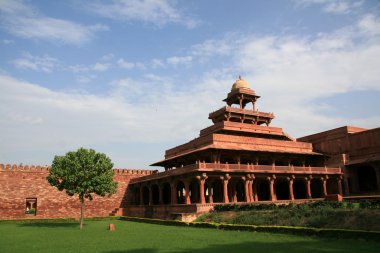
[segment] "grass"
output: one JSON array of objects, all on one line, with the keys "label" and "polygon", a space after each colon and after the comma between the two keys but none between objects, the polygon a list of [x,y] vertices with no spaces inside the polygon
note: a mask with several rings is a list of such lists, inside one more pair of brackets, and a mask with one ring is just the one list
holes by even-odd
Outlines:
[{"label": "grass", "polygon": [[[80,231],[77,223],[69,221],[65,222],[36,222],[22,223],[12,222],[0,223],[0,252],[20,252],[25,253],[40,252],[93,252],[116,253],[157,253],[164,252],[181,253],[232,252],[236,253],[243,252],[263,252],[267,253],[274,252],[283,253],[290,252],[294,253],[299,252],[379,252],[380,242],[372,241],[333,239],[264,233],[229,231],[201,228],[169,226],[114,220],[100,220],[98,221],[86,221],[84,230]],[[109,222],[115,223],[116,231],[112,232],[107,230]]]},{"label": "grass", "polygon": [[308,208],[304,209],[296,208],[291,209],[260,210],[242,211],[228,211],[208,213],[198,218],[197,221],[237,224],[260,225],[298,226],[305,227],[330,228],[351,229],[373,231],[380,231],[380,209],[343,209],[321,208]]}]

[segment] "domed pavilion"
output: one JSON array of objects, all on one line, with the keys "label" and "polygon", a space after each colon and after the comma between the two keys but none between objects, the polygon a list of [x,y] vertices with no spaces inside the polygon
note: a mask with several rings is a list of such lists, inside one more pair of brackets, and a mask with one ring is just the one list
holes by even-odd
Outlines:
[{"label": "domed pavilion", "polygon": [[311,143],[297,141],[285,134],[282,128],[270,126],[275,114],[256,110],[256,102],[260,98],[245,80],[239,77],[224,100],[225,106],[209,114],[212,125],[200,131],[199,138],[165,151],[165,159],[151,165],[164,167],[165,171],[137,178],[131,180],[129,190],[129,204],[125,211],[126,215],[145,217],[164,218],[174,218],[179,215],[188,215],[210,211],[216,205],[231,203],[248,203],[301,202],[313,199],[325,198],[329,194],[342,194],[342,170],[338,167],[326,167],[327,156],[314,151]]}]

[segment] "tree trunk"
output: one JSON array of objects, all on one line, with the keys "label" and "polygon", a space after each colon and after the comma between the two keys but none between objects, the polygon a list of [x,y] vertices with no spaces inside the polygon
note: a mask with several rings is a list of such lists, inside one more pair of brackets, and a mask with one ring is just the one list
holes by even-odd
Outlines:
[{"label": "tree trunk", "polygon": [[84,214],[84,208],[85,204],[84,199],[83,197],[80,201],[81,201],[81,209],[80,224],[80,228],[82,231],[83,226]]}]

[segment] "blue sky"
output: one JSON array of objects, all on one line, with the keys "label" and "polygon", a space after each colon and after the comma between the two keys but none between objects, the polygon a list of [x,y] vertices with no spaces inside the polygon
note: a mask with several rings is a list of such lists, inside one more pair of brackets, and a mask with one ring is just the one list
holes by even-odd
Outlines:
[{"label": "blue sky", "polygon": [[375,0],[359,1],[327,0],[263,1],[223,1],[219,0],[199,1],[152,0],[142,1],[129,0],[99,1],[40,1],[0,0],[0,163],[50,164],[53,157],[81,147],[93,148],[110,156],[117,168],[146,168],[152,163],[163,158],[165,150],[197,137],[200,129],[209,126],[208,113],[223,106],[223,100],[237,77],[241,74],[261,97],[257,104],[259,110],[276,113],[272,125],[281,127],[291,136],[298,137],[346,125],[372,128],[380,126],[380,2]]}]

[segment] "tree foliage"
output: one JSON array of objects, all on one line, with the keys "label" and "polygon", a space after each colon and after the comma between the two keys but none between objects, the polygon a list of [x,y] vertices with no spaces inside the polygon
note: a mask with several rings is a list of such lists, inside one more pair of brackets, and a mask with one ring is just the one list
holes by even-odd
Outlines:
[{"label": "tree foliage", "polygon": [[117,186],[117,182],[113,181],[114,172],[113,169],[113,164],[110,159],[104,153],[98,153],[92,149],[79,148],[77,151],[70,151],[64,156],[55,156],[47,179],[51,186],[57,187],[61,191],[65,190],[68,195],[71,196],[78,195],[81,204],[81,211],[80,228],[83,228],[83,216],[85,199],[92,200],[94,194],[101,196],[111,195],[116,192]]}]

